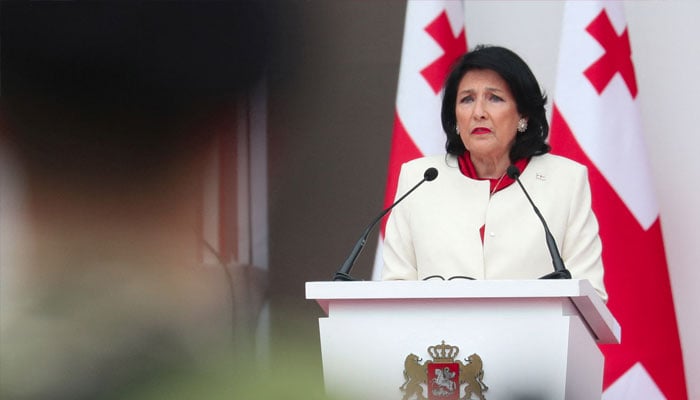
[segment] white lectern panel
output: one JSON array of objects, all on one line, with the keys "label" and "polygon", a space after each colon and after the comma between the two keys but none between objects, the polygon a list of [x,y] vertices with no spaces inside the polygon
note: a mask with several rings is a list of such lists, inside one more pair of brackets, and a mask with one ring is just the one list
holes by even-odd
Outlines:
[{"label": "white lectern panel", "polygon": [[427,348],[443,342],[460,348],[455,360],[464,361],[474,352],[483,360],[483,381],[488,387],[484,397],[491,399],[593,399],[601,397],[603,358],[595,342],[619,342],[620,328],[587,281],[566,281],[333,282],[307,282],[307,298],[316,299],[329,316],[319,320],[325,384],[329,393],[338,398],[401,399],[403,394],[399,388],[404,382],[404,361],[411,352],[425,361],[430,359]]}]

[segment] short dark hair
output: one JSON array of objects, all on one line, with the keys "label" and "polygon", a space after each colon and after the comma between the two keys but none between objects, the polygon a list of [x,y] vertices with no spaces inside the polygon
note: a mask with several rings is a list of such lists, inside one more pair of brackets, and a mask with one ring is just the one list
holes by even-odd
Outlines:
[{"label": "short dark hair", "polygon": [[198,157],[220,129],[208,126],[230,114],[237,100],[262,80],[268,60],[268,43],[278,31],[266,21],[274,15],[270,2],[240,1],[187,1],[167,2],[123,0],[115,1],[17,2],[0,0],[0,70],[2,138],[29,174],[105,187],[133,185],[136,180],[160,180],[163,173],[171,173],[174,165],[182,165],[184,156]]},{"label": "short dark hair", "polygon": [[547,100],[530,68],[519,56],[512,51],[503,47],[479,45],[456,61],[445,81],[441,114],[442,126],[447,138],[446,149],[449,154],[460,155],[464,153],[466,149],[459,135],[456,134],[456,115],[455,111],[458,86],[464,75],[471,70],[492,70],[499,74],[505,81],[509,87],[516,101],[518,112],[528,119],[528,127],[526,131],[518,134],[509,155],[512,162],[516,160],[546,153],[550,151],[550,147],[546,142],[549,132],[549,127],[546,117],[545,105]]}]

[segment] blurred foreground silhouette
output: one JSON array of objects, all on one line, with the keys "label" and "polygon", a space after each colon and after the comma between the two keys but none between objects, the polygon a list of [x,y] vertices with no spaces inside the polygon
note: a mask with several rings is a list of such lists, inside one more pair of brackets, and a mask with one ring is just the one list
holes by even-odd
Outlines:
[{"label": "blurred foreground silhouette", "polygon": [[24,2],[2,1],[0,11],[1,65],[0,140],[17,164],[23,183],[23,219],[27,226],[16,260],[11,278],[1,277],[3,288],[13,288],[0,306],[0,399],[154,399],[323,398],[322,384],[306,347],[296,348],[294,336],[283,338],[288,353],[260,366],[252,348],[237,346],[231,336],[230,296],[222,270],[206,270],[196,264],[197,239],[193,234],[205,152],[238,95],[245,92],[263,76],[271,36],[267,16],[272,3],[263,1],[198,2]]}]

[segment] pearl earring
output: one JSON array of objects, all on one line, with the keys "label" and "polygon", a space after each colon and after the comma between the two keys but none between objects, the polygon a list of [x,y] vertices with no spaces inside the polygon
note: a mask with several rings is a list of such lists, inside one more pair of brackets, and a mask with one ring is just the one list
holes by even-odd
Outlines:
[{"label": "pearl earring", "polygon": [[521,133],[525,132],[527,130],[528,124],[526,119],[522,118],[518,121],[517,131]]}]

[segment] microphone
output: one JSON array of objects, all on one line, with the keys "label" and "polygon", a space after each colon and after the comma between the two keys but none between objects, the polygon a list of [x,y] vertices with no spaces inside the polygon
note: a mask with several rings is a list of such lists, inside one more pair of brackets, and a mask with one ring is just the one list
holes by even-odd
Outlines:
[{"label": "microphone", "polygon": [[530,197],[524,186],[519,179],[520,171],[515,165],[510,165],[507,169],[506,173],[510,178],[515,180],[519,185],[542,223],[544,228],[547,245],[553,262],[554,272],[553,272],[541,277],[540,279],[571,279],[571,274],[565,267],[554,238],[549,229],[544,218]]},{"label": "microphone", "polygon": [[353,266],[355,261],[364,247],[368,237],[374,227],[388,212],[422,184],[427,181],[434,181],[438,175],[438,169],[431,167],[425,170],[423,179],[420,181],[412,188],[390,206],[384,210],[367,226],[359,240],[355,245],[350,254],[335,274],[333,281],[355,281],[355,279],[349,275],[349,273]]}]

